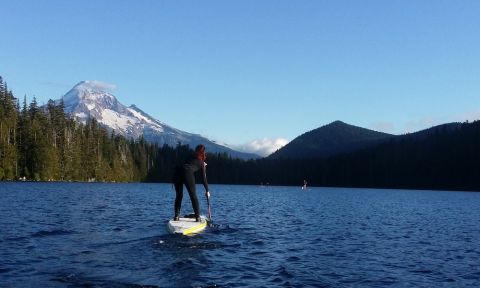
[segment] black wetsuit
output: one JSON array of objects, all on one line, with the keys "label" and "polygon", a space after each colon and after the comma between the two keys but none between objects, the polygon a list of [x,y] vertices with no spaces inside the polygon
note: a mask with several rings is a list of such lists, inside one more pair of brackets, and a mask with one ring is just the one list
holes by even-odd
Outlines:
[{"label": "black wetsuit", "polygon": [[173,180],[175,188],[176,193],[175,204],[175,217],[179,217],[183,196],[183,184],[185,184],[190,197],[195,215],[196,219],[200,217],[200,212],[198,199],[196,194],[195,177],[195,172],[200,171],[202,172],[202,180],[205,190],[208,191],[208,184],[206,174],[206,163],[192,155],[185,163],[184,165],[176,168]]}]

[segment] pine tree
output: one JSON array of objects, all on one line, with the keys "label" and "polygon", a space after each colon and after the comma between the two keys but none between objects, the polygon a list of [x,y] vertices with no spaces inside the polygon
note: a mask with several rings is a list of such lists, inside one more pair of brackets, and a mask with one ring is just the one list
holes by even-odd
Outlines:
[{"label": "pine tree", "polygon": [[0,179],[11,180],[15,179],[18,173],[17,160],[16,136],[17,130],[17,119],[16,100],[11,91],[8,90],[7,84],[3,82],[3,78],[0,77],[0,164]]}]

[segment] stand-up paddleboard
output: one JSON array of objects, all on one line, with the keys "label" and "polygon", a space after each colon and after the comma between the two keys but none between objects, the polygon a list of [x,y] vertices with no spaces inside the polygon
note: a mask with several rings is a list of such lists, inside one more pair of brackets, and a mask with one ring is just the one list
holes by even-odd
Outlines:
[{"label": "stand-up paddleboard", "polygon": [[208,223],[207,224],[207,220],[205,216],[201,216],[201,221],[197,223],[195,217],[191,217],[185,216],[187,217],[181,217],[180,216],[179,221],[170,220],[168,221],[167,226],[169,232],[175,234],[179,234],[188,235],[200,232],[206,228]]}]

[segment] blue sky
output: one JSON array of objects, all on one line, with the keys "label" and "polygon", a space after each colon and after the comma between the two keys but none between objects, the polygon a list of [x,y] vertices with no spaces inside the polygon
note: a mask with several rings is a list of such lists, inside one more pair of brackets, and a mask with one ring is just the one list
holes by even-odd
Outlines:
[{"label": "blue sky", "polygon": [[280,1],[154,1],[110,1],[0,0],[2,28],[0,51],[0,73],[17,97],[37,98],[40,103],[59,98],[78,82],[84,80],[96,80],[116,86],[113,93],[125,105],[135,104],[149,114],[173,127],[241,147],[266,148],[284,143],[303,133],[337,120],[359,126],[395,134],[417,131],[441,123],[480,119],[480,1]]}]

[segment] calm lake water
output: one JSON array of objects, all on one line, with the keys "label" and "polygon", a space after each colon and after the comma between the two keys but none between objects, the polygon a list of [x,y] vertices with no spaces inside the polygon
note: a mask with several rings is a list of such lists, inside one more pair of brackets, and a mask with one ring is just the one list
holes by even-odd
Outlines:
[{"label": "calm lake water", "polygon": [[[212,185],[212,215],[215,226],[193,237],[168,235],[165,222],[172,216],[174,195],[171,185],[161,184],[13,183],[0,183],[0,287],[134,287],[138,286],[181,287],[480,287],[480,193],[398,190],[311,188],[305,191],[297,187],[269,187]],[[181,212],[190,212],[192,207],[186,192]],[[206,212],[206,201],[199,185],[202,211]]]}]

